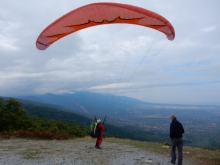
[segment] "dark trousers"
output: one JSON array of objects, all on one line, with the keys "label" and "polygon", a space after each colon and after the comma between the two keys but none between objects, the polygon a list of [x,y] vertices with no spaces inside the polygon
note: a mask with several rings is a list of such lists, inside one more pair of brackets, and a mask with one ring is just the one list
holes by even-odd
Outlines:
[{"label": "dark trousers", "polygon": [[182,138],[175,138],[171,140],[171,161],[174,162],[176,161],[176,147],[178,150],[178,165],[182,165],[183,155],[182,151],[183,143]]}]

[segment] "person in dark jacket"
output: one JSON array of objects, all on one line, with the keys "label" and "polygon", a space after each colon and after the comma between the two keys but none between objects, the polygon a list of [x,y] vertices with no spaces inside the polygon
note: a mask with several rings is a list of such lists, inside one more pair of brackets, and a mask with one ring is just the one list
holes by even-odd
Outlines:
[{"label": "person in dark jacket", "polygon": [[171,147],[171,163],[174,164],[175,164],[176,158],[176,146],[178,149],[178,165],[182,165],[183,156],[182,151],[183,144],[182,135],[184,133],[184,129],[181,123],[177,120],[176,116],[172,115],[174,116],[171,116],[171,121],[172,121],[170,125],[170,131]]},{"label": "person in dark jacket", "polygon": [[94,146],[98,149],[101,149],[100,146],[102,142],[102,132],[106,132],[106,129],[103,124],[102,124],[100,119],[97,120],[98,125],[97,126],[99,130],[100,130],[99,135],[96,140],[96,145]]}]

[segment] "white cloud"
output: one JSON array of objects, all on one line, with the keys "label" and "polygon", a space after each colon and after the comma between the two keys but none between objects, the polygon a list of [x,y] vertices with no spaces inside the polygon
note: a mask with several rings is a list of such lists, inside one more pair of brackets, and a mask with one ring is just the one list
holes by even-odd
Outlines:
[{"label": "white cloud", "polygon": [[63,94],[74,94],[75,92],[67,90],[59,90],[55,92],[52,92],[52,94],[62,95]]},{"label": "white cloud", "polygon": [[98,86],[93,86],[87,89],[91,90],[95,90],[106,89],[104,90],[109,89],[124,88],[126,88],[130,86],[129,83],[112,83],[114,84],[109,84]]},{"label": "white cloud", "polygon": [[213,25],[214,26],[210,26],[202,29],[203,32],[208,33],[217,29],[217,26]]},{"label": "white cloud", "polygon": [[15,41],[14,40],[6,39],[1,39],[2,38],[0,35],[0,50],[1,48],[3,51],[10,50],[16,50],[19,48],[15,46],[14,45]]}]

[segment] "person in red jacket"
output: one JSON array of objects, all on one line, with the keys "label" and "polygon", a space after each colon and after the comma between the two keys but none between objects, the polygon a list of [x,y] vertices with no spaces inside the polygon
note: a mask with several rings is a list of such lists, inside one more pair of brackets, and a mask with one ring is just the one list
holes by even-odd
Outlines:
[{"label": "person in red jacket", "polygon": [[96,140],[96,145],[94,146],[98,149],[101,149],[100,146],[102,142],[102,132],[106,132],[106,129],[103,124],[102,124],[100,119],[97,120],[98,125],[97,126],[99,130],[99,135]]}]

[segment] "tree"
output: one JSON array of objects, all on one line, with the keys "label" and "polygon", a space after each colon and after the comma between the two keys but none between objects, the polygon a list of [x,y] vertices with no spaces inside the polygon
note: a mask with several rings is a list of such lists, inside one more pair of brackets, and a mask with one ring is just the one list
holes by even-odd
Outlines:
[{"label": "tree", "polygon": [[3,108],[3,100],[4,99],[0,98],[0,110],[4,109]]},{"label": "tree", "polygon": [[21,102],[20,102],[13,98],[9,98],[6,102],[5,107],[7,110],[19,110],[21,106]]},{"label": "tree", "polygon": [[9,98],[4,104],[2,99],[0,99],[0,109],[1,107],[0,114],[0,131],[12,131],[20,129],[25,128],[25,119],[27,115],[27,113],[25,110],[21,109],[21,103],[18,101],[12,98]]}]

